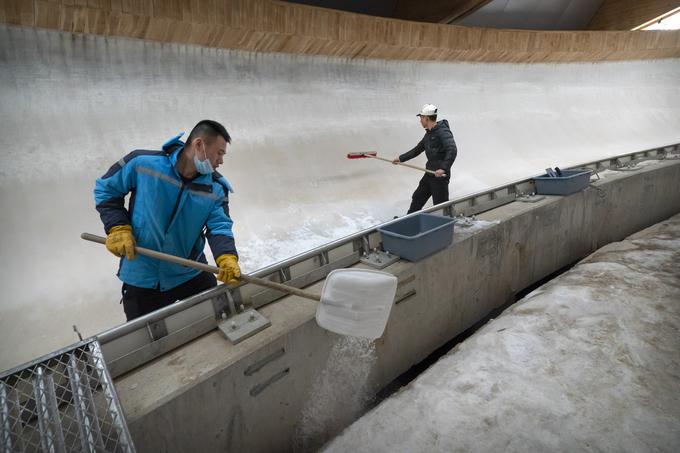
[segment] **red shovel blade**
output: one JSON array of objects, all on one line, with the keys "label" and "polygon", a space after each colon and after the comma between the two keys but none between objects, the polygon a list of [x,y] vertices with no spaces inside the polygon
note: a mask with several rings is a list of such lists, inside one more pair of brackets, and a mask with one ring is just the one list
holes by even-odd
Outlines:
[{"label": "red shovel blade", "polygon": [[367,158],[373,156],[377,156],[377,152],[353,152],[347,154],[347,158],[350,159]]}]

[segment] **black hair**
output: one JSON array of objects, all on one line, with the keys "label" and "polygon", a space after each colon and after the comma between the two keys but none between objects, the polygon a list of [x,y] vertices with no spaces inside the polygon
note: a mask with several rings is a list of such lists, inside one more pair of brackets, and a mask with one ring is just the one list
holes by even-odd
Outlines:
[{"label": "black hair", "polygon": [[437,121],[437,115],[428,115],[427,118],[428,118],[432,121]]},{"label": "black hair", "polygon": [[208,142],[214,141],[218,135],[223,137],[227,143],[231,143],[231,138],[225,127],[217,121],[211,120],[201,120],[194,126],[187,139],[187,144],[190,144],[196,137],[201,137]]}]

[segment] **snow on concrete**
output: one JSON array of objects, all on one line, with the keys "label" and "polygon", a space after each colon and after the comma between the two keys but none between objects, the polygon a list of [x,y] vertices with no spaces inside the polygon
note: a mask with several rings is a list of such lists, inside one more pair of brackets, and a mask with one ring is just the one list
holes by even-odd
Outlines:
[{"label": "snow on concrete", "polygon": [[350,426],[323,449],[328,452],[503,451],[597,451],[636,452],[649,451],[680,452],[680,214],[668,220],[601,249],[564,274],[532,292],[451,351],[417,379]]}]

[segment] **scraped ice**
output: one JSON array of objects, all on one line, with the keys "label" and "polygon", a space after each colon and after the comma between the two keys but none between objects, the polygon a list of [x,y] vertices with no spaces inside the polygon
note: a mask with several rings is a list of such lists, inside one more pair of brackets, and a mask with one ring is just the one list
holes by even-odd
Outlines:
[{"label": "scraped ice", "polygon": [[348,336],[339,337],[333,346],[323,370],[316,379],[307,395],[297,431],[297,449],[301,451],[314,451],[320,447],[325,440],[337,434],[337,426],[346,426],[360,415],[376,391],[370,387],[369,380],[370,373],[377,358],[373,341],[368,339]]}]

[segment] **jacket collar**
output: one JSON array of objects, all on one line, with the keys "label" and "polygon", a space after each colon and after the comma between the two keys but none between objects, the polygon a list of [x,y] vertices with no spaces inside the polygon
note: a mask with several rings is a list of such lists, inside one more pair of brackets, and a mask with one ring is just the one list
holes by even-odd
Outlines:
[{"label": "jacket collar", "polygon": [[[179,139],[185,134],[181,133],[163,143],[162,150],[169,154],[169,160],[177,176],[181,178],[181,175],[176,167],[178,158],[185,146],[184,142]],[[212,175],[210,174],[206,175],[200,174],[192,180],[193,183],[206,184],[211,184],[212,180]]]}]

